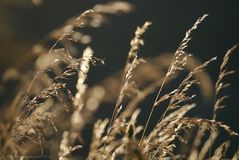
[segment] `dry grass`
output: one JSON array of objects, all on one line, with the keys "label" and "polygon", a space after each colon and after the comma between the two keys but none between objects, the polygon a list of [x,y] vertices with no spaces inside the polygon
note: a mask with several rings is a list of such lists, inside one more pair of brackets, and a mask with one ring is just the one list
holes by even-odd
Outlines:
[{"label": "dry grass", "polygon": [[[35,45],[29,53],[36,59],[35,65],[37,69],[23,74],[18,72],[17,68],[9,69],[3,77],[6,81],[13,76],[18,80],[18,88],[10,103],[2,107],[0,123],[0,133],[1,159],[58,159],[62,160],[75,159],[104,160],[122,159],[143,160],[166,159],[220,159],[229,158],[238,159],[238,150],[233,157],[227,157],[227,151],[231,143],[229,138],[220,144],[214,143],[222,131],[229,136],[239,136],[229,126],[216,120],[217,112],[222,106],[223,101],[228,97],[223,94],[223,89],[231,85],[223,82],[224,78],[235,72],[228,71],[227,66],[233,53],[237,46],[232,47],[226,54],[221,65],[218,79],[215,85],[215,93],[211,93],[210,76],[205,72],[205,68],[217,58],[211,59],[202,64],[192,63],[197,61],[193,54],[188,54],[186,50],[193,33],[208,15],[201,16],[188,31],[172,57],[163,56],[146,60],[139,58],[137,54],[144,43],[142,36],[150,29],[151,22],[146,22],[135,30],[135,35],[130,44],[130,48],[125,66],[121,73],[113,75],[94,86],[88,86],[86,82],[91,65],[105,64],[103,60],[94,57],[94,52],[89,45],[92,39],[90,35],[84,35],[81,31],[81,27],[100,27],[105,24],[108,15],[117,15],[130,13],[134,8],[128,2],[115,2],[102,5],[97,5],[91,10],[86,11],[79,16],[68,21],[65,26],[55,30],[45,39],[40,43]],[[199,96],[207,98],[215,94],[212,119],[188,116],[188,112],[197,108],[195,97]],[[115,107],[110,119],[100,119],[94,120],[95,112],[107,109],[102,107],[102,103],[115,102]],[[152,106],[149,116],[142,112],[138,105],[157,91],[157,95],[152,105],[148,104],[144,107]],[[170,82],[176,79],[185,70],[187,74],[177,87],[165,93],[162,92],[165,86],[170,86]],[[84,128],[94,124],[90,143],[83,140],[82,136]],[[161,115],[157,117],[157,122],[155,126],[151,121],[154,111],[166,104],[166,108]],[[86,46],[81,58],[77,58],[76,47],[78,43]],[[80,152],[89,145],[88,157],[81,157]],[[148,117],[144,125],[139,125],[138,116]],[[202,90],[192,94],[193,86],[200,86]],[[52,47],[47,47],[47,41],[56,40]],[[74,84],[72,78],[78,79]],[[180,152],[184,146],[186,151]]]}]

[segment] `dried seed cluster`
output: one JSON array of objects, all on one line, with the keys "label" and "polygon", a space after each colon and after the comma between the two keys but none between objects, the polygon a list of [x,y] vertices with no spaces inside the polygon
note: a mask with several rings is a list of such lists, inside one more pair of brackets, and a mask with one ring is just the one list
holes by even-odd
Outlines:
[{"label": "dried seed cluster", "polygon": [[[114,1],[106,4],[99,4],[78,16],[67,21],[66,25],[55,30],[48,35],[49,39],[34,46],[30,53],[36,59],[35,70],[24,74],[16,69],[9,69],[4,75],[4,80],[17,75],[18,89],[11,104],[4,107],[3,118],[0,119],[0,144],[1,148],[0,159],[27,159],[38,156],[42,158],[47,155],[47,159],[58,159],[63,160],[78,159],[101,160],[127,159],[138,160],[173,159],[195,159],[202,160],[206,158],[215,159],[231,158],[234,160],[238,159],[239,150],[236,151],[233,157],[227,157],[226,153],[232,143],[229,138],[220,144],[214,143],[222,132],[228,135],[237,137],[239,135],[225,124],[216,120],[217,113],[227,96],[223,95],[223,89],[231,85],[224,82],[224,78],[235,72],[227,70],[227,65],[237,45],[228,50],[221,65],[218,79],[215,85],[215,93],[200,91],[192,94],[194,85],[208,89],[204,82],[210,80],[210,76],[205,72],[205,68],[217,58],[211,59],[202,64],[195,65],[196,58],[186,50],[193,33],[208,15],[206,14],[199,18],[187,32],[175,53],[169,58],[165,56],[145,60],[139,57],[138,52],[144,44],[143,36],[150,27],[151,22],[145,22],[141,27],[137,27],[134,38],[130,41],[130,48],[124,69],[119,73],[111,76],[93,86],[87,86],[87,78],[91,65],[105,64],[103,60],[94,57],[94,52],[90,44],[92,37],[80,31],[82,27],[98,28],[108,22],[108,15],[115,16],[129,13],[135,8],[127,2]],[[212,119],[188,116],[188,112],[196,108],[195,97],[204,95],[209,96],[215,95],[215,102],[213,108]],[[111,119],[94,119],[96,111],[105,110],[103,103],[115,103]],[[141,112],[140,104],[158,90],[154,103],[142,107],[151,107],[150,115]],[[177,87],[163,94],[162,90],[178,77],[182,71],[188,72]],[[91,142],[84,141],[83,136],[84,129],[92,125],[92,131]],[[157,116],[157,124],[152,124],[151,119],[158,108],[162,108],[166,104],[162,114]],[[146,124],[141,125],[138,120],[141,115],[147,118]],[[89,145],[87,157],[82,157],[80,153]],[[84,51],[79,53],[77,49],[78,44],[84,47]],[[47,47],[50,40],[56,40],[52,47]]]}]

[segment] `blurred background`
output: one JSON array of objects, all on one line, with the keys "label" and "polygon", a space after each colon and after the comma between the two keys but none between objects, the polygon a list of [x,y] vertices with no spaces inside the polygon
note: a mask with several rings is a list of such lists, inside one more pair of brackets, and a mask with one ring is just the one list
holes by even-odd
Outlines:
[{"label": "blurred background", "polygon": [[[111,18],[108,24],[91,32],[92,40],[91,45],[97,57],[105,59],[106,65],[94,76],[89,81],[90,84],[94,84],[108,75],[119,70],[124,66],[129,48],[130,41],[134,34],[136,27],[143,24],[147,20],[153,22],[152,26],[144,37],[145,41],[145,45],[140,52],[139,55],[143,57],[151,57],[169,52],[174,52],[187,31],[199,17],[206,13],[210,14],[206,20],[193,35],[193,38],[189,45],[188,51],[192,53],[202,61],[206,61],[212,57],[218,56],[218,61],[213,63],[208,67],[208,71],[214,82],[216,81],[220,63],[227,50],[239,42],[239,12],[238,8],[239,4],[239,0],[209,0],[202,0],[198,1],[184,0],[178,1],[174,0],[140,0],[134,1],[130,1],[135,7],[134,13]],[[0,70],[1,76],[8,67],[15,66],[31,47],[42,39],[50,32],[56,28],[64,24],[65,21],[71,17],[79,14],[88,9],[92,8],[95,4],[109,2],[105,0],[91,0],[89,1],[81,0],[2,0],[0,2]],[[233,86],[224,91],[231,97],[227,100],[227,108],[219,113],[218,119],[232,127],[235,131],[239,131],[238,117],[239,109],[237,96],[239,88],[238,82],[239,78],[238,72],[225,80]],[[235,70],[239,70],[239,54],[237,49],[237,53],[233,55],[229,62],[229,68]],[[207,114],[211,109],[202,111]]]}]

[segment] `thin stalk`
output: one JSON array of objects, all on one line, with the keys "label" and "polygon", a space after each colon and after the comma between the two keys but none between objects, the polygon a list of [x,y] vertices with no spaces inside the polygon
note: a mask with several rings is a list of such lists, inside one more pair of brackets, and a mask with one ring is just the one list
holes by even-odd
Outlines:
[{"label": "thin stalk", "polygon": [[140,146],[142,142],[144,137],[150,121],[155,108],[157,102],[162,90],[167,78],[167,75],[164,79],[162,84],[159,90],[159,92],[158,92],[152,108],[151,109],[151,110],[146,123],[145,126],[145,127],[142,134],[139,144],[139,146]]}]

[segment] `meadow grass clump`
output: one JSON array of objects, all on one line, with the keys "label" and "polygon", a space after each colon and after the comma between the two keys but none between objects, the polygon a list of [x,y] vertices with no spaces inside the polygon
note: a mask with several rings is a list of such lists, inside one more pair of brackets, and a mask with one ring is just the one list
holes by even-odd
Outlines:
[{"label": "meadow grass clump", "polygon": [[[155,58],[144,59],[139,57],[138,52],[144,44],[143,36],[153,23],[146,21],[141,27],[137,27],[135,34],[130,43],[130,47],[124,69],[120,72],[110,76],[92,86],[87,85],[87,76],[92,66],[104,65],[104,60],[95,57],[94,51],[90,45],[92,37],[81,32],[81,28],[97,28],[105,25],[109,16],[117,16],[130,13],[134,8],[130,3],[114,1],[103,5],[97,5],[91,10],[87,10],[78,17],[70,19],[64,26],[53,31],[40,43],[35,45],[29,53],[35,61],[35,69],[22,74],[17,68],[5,72],[5,78],[14,71],[16,78],[17,88],[11,101],[2,108],[0,123],[0,139],[1,144],[0,159],[58,159],[63,160],[78,159],[101,160],[123,159],[142,160],[169,159],[189,159],[194,160],[231,158],[235,160],[238,159],[238,149],[232,157],[228,157],[227,151],[232,143],[229,138],[219,144],[215,143],[221,133],[231,136],[238,137],[237,133],[224,123],[217,120],[217,111],[224,107],[224,100],[228,97],[223,94],[225,88],[231,86],[223,81],[225,77],[235,73],[227,69],[230,57],[235,51],[237,44],[227,51],[220,67],[219,76],[214,88],[209,75],[205,71],[206,67],[216,59],[216,57],[200,64],[193,54],[189,54],[186,50],[192,37],[192,34],[206,18],[207,14],[200,17],[188,31],[177,49],[173,55],[160,55]],[[196,97],[214,98],[213,112],[210,118],[191,116],[187,113],[198,107]],[[106,109],[103,104],[115,102],[113,113],[105,119],[96,118],[96,113]],[[140,111],[145,109],[139,106],[155,93],[157,93],[153,103],[147,103],[145,107],[150,109],[149,114]],[[84,129],[91,126],[91,142],[83,139]],[[175,88],[169,90],[164,88],[180,77],[183,77]],[[156,118],[156,122],[151,121],[157,109],[163,110]],[[139,122],[139,117],[146,117],[146,122]],[[81,155],[82,151],[87,152],[86,156]],[[83,48],[80,53],[78,43]],[[49,45],[52,40],[56,42],[51,46]]]}]

